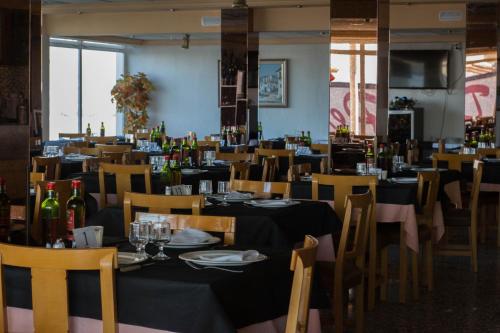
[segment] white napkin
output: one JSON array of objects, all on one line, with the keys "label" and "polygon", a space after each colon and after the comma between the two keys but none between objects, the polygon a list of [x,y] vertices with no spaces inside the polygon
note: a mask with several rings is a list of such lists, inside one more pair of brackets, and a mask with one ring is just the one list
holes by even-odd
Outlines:
[{"label": "white napkin", "polygon": [[240,262],[252,260],[256,260],[260,254],[257,250],[248,250],[246,251],[240,251],[236,253],[232,254],[224,254],[216,255],[218,254],[205,255],[201,255],[197,258],[206,261],[223,262]]},{"label": "white napkin", "polygon": [[171,238],[171,243],[190,244],[194,244],[205,243],[213,237],[210,234],[200,230],[191,228],[187,228],[174,234]]}]

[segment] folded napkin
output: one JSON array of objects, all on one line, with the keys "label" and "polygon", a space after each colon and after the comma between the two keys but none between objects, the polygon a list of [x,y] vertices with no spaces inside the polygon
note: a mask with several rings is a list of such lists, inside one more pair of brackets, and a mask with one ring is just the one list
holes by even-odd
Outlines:
[{"label": "folded napkin", "polygon": [[230,254],[225,254],[221,253],[220,255],[215,254],[205,255],[201,255],[197,258],[206,261],[223,262],[240,262],[252,260],[256,260],[260,254],[257,250],[248,250],[246,251],[241,251]]},{"label": "folded napkin", "polygon": [[174,234],[171,238],[171,243],[194,244],[205,243],[209,241],[212,237],[210,234],[200,230],[191,228],[187,228]]}]

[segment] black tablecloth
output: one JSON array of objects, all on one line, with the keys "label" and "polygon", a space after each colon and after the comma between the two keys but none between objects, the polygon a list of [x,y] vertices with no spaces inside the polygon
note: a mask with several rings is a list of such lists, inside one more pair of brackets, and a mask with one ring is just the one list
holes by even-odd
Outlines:
[{"label": "black tablecloth", "polygon": [[[214,206],[203,209],[202,215],[223,216],[236,216],[236,225],[235,242],[237,246],[247,247],[258,246],[256,247],[284,248],[291,249],[298,242],[303,241],[305,235],[309,234],[317,237],[329,234],[333,234],[340,230],[341,222],[335,213],[327,203],[306,201],[298,205],[285,208],[273,209],[250,207],[240,204],[232,204],[228,207]],[[99,225],[104,226],[104,236],[109,237],[124,237],[123,208],[109,207],[103,209],[87,220],[87,225]],[[175,209],[172,213],[181,213],[190,214],[190,212]]]},{"label": "black tablecloth", "polygon": [[[500,161],[484,160],[483,170],[482,177],[482,183],[500,184]],[[463,162],[462,165],[462,174],[465,180],[472,182],[473,180],[473,162]]]},{"label": "black tablecloth", "polygon": [[[289,270],[290,252],[260,251],[269,255],[269,260],[244,267],[242,274],[211,270],[196,271],[177,259],[174,253],[168,253],[174,259],[127,273],[117,273],[116,290],[118,321],[121,323],[177,332],[194,332],[213,333],[235,332],[239,328],[279,317],[287,313],[292,274]],[[70,315],[97,319],[101,319],[99,279],[98,272],[70,272],[68,280],[69,292],[69,307]],[[7,267],[5,273],[7,304],[14,307],[31,308],[31,291],[29,270]],[[313,296],[312,304],[318,303],[318,299]]]}]

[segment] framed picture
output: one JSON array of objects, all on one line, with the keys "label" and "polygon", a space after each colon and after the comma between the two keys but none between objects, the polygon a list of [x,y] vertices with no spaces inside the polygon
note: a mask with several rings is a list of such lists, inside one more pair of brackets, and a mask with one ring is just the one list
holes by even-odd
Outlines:
[{"label": "framed picture", "polygon": [[287,92],[288,88],[287,71],[287,66],[288,60],[284,59],[272,59],[268,60],[260,60],[259,65],[259,107],[267,107],[284,108],[288,107],[288,99]]}]

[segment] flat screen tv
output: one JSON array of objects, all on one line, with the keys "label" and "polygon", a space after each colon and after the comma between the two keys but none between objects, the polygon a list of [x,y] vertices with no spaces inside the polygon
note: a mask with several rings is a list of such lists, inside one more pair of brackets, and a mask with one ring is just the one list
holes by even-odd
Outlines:
[{"label": "flat screen tv", "polygon": [[390,88],[411,89],[448,89],[448,74],[449,50],[392,50],[390,54],[390,77],[389,84]]}]

